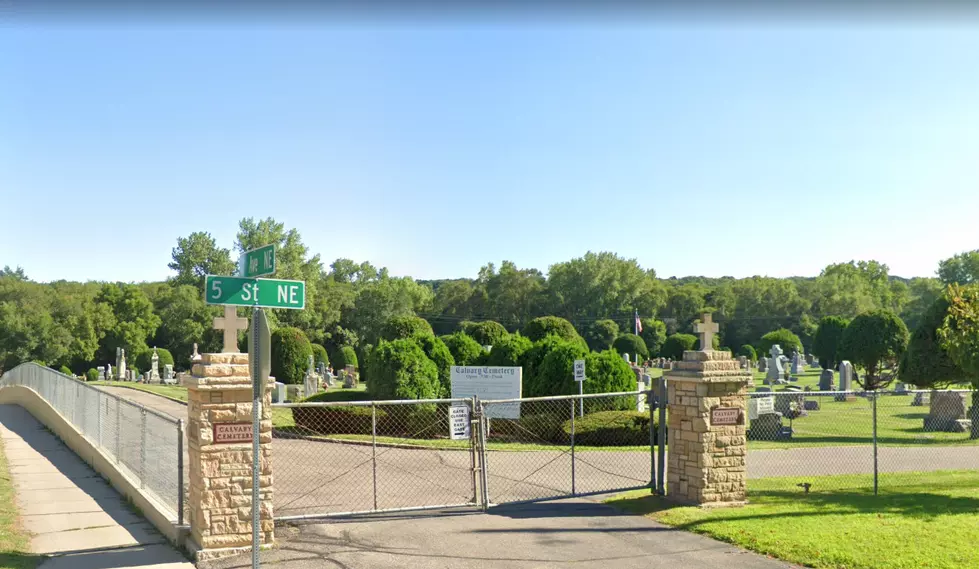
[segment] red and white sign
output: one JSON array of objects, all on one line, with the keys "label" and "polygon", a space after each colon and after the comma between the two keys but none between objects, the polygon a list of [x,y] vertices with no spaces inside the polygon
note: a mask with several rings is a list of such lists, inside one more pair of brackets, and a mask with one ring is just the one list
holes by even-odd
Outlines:
[{"label": "red and white sign", "polygon": [[252,441],[253,425],[250,423],[220,423],[213,425],[213,440],[214,444],[246,443]]}]

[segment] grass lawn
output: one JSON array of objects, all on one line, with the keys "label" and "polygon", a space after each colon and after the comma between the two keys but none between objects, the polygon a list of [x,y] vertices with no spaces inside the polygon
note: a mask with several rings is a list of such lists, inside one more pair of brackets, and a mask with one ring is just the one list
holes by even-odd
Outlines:
[{"label": "grass lawn", "polygon": [[[912,485],[882,489],[879,496],[873,496],[872,491],[833,492],[804,494],[801,489],[786,492],[783,479],[774,484],[764,479],[750,481],[749,504],[743,508],[709,510],[693,507],[676,507],[641,490],[608,500],[611,504],[677,528],[698,533],[787,561],[822,569],[954,569],[979,566],[979,473],[972,471],[943,471],[917,474]],[[871,476],[815,477],[815,487],[831,488],[838,484],[872,486]]]},{"label": "grass lawn", "polygon": [[18,516],[18,511],[14,497],[14,490],[2,444],[0,444],[0,569],[33,569],[43,560],[44,556],[31,554],[29,546],[30,536],[19,527]]},{"label": "grass lawn", "polygon": [[90,385],[97,385],[129,388],[156,394],[186,402],[187,400],[187,389],[178,385],[146,384],[131,382],[103,381],[89,382]]}]

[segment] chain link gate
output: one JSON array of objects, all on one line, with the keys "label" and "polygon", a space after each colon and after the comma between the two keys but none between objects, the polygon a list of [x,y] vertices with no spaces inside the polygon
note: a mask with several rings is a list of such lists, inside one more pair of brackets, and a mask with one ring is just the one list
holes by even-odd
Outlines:
[{"label": "chain link gate", "polygon": [[620,393],[498,400],[459,399],[273,404],[273,464],[275,475],[274,509],[277,521],[297,520],[356,514],[469,507],[486,509],[489,505],[608,493],[655,486],[656,415],[643,402],[651,392]]}]

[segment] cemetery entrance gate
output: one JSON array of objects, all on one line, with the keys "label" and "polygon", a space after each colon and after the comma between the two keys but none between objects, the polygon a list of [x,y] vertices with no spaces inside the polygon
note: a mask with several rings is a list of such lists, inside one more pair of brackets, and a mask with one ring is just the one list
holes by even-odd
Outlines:
[{"label": "cemetery entrance gate", "polygon": [[279,403],[273,405],[273,469],[275,474],[274,511],[276,519],[284,521],[367,513],[442,509],[462,507],[483,508],[496,504],[552,499],[654,487],[657,476],[655,454],[657,416],[646,403],[648,393],[620,393],[503,400],[456,399],[311,403]]}]

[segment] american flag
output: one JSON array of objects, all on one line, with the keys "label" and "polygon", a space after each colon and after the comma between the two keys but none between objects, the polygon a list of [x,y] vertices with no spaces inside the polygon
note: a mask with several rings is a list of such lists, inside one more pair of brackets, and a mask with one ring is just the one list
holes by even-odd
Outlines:
[{"label": "american flag", "polygon": [[641,320],[638,314],[636,314],[635,317],[635,326],[638,333],[642,333],[642,327]]}]

